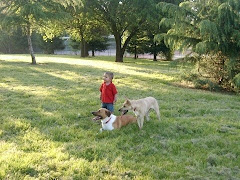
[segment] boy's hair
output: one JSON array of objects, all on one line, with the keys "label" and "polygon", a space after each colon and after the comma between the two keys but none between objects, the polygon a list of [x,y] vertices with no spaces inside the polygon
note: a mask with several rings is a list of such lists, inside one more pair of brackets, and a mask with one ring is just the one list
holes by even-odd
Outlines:
[{"label": "boy's hair", "polygon": [[106,76],[107,74],[112,80],[114,76],[114,74],[112,72],[105,72]]}]

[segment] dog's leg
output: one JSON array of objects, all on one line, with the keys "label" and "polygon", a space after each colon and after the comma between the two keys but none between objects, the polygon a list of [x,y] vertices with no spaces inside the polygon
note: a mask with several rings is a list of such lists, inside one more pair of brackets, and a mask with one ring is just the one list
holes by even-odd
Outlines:
[{"label": "dog's leg", "polygon": [[155,111],[159,120],[161,120],[160,115],[159,106],[157,102],[155,102],[155,104],[153,108]]},{"label": "dog's leg", "polygon": [[149,121],[150,120],[149,115],[150,110],[148,111],[147,112],[145,116],[147,121]]},{"label": "dog's leg", "polygon": [[137,121],[139,128],[140,130],[141,128],[141,121],[140,116],[137,117]]},{"label": "dog's leg", "polygon": [[161,120],[160,116],[160,112],[158,106],[155,110],[156,113],[159,120]]},{"label": "dog's leg", "polygon": [[138,116],[137,120],[140,131],[141,130],[143,126],[144,116]]},{"label": "dog's leg", "polygon": [[140,120],[142,121],[140,121],[141,125],[140,129],[142,129],[144,120],[144,116],[141,116]]}]

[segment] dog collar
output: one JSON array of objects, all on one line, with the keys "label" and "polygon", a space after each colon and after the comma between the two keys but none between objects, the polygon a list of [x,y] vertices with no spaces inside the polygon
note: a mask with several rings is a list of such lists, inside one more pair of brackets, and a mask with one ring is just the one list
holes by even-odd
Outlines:
[{"label": "dog collar", "polygon": [[103,124],[106,124],[110,121],[112,117],[110,117],[110,119]]}]

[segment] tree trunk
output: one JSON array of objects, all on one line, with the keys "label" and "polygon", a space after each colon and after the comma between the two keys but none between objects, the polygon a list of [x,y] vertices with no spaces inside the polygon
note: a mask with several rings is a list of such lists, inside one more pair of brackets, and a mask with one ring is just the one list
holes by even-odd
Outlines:
[{"label": "tree trunk", "polygon": [[154,46],[154,51],[153,55],[154,53],[154,57],[153,61],[157,61],[157,57],[156,46],[157,46],[155,41]]},{"label": "tree trunk", "polygon": [[84,38],[82,38],[81,43],[81,55],[80,53],[81,57],[85,57],[85,49],[84,45],[85,47],[85,42]]},{"label": "tree trunk", "polygon": [[120,49],[118,48],[116,48],[116,61],[114,62],[123,62],[123,55],[121,51],[122,51],[120,47]]},{"label": "tree trunk", "polygon": [[85,40],[84,44],[85,42],[84,47],[84,57],[88,57],[89,56],[88,49],[88,45]]},{"label": "tree trunk", "polygon": [[157,61],[157,55],[154,51],[154,57],[153,61]]},{"label": "tree trunk", "polygon": [[9,35],[8,37],[8,42],[6,46],[7,46],[6,49],[9,55],[10,53],[11,55],[11,43],[10,45],[11,39]]},{"label": "tree trunk", "polygon": [[30,26],[28,26],[27,29],[27,33],[28,45],[30,53],[32,60],[32,64],[35,65],[36,65],[36,60],[33,49],[31,37]]},{"label": "tree trunk", "polygon": [[136,34],[137,30],[133,32],[128,36],[123,45],[122,44],[121,37],[120,33],[116,31],[113,33],[115,38],[116,46],[116,61],[114,62],[123,62],[123,56],[127,46],[133,36]]},{"label": "tree trunk", "polygon": [[118,35],[113,35],[115,36],[116,48],[116,58],[115,62],[123,62],[123,54],[121,46],[121,39],[120,35],[116,34]]},{"label": "tree trunk", "polygon": [[224,57],[220,56],[220,61],[219,70],[219,74],[220,76],[218,82],[219,85],[222,85],[225,78],[224,75],[224,71],[225,61]]},{"label": "tree trunk", "polygon": [[95,52],[96,51],[92,50],[92,57],[95,57]]},{"label": "tree trunk", "polygon": [[137,59],[137,48],[135,44],[134,51],[134,59]]},{"label": "tree trunk", "polygon": [[87,44],[84,38],[82,38],[81,41],[81,57],[85,57],[89,56],[88,51]]}]

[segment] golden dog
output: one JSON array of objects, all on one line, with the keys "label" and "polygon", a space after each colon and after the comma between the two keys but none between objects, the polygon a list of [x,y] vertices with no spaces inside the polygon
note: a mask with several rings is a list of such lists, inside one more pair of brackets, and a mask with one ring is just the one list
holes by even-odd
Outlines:
[{"label": "golden dog", "polygon": [[150,109],[156,110],[155,111],[156,113],[159,120],[160,120],[160,116],[159,107],[158,103],[156,99],[152,97],[146,97],[146,98],[135,100],[128,100],[128,99],[124,102],[122,107],[118,110],[121,111],[123,115],[124,114],[129,110],[132,110],[137,117],[137,120],[139,128],[142,129],[144,120],[144,115],[146,118],[148,122],[149,120],[149,113]]}]

